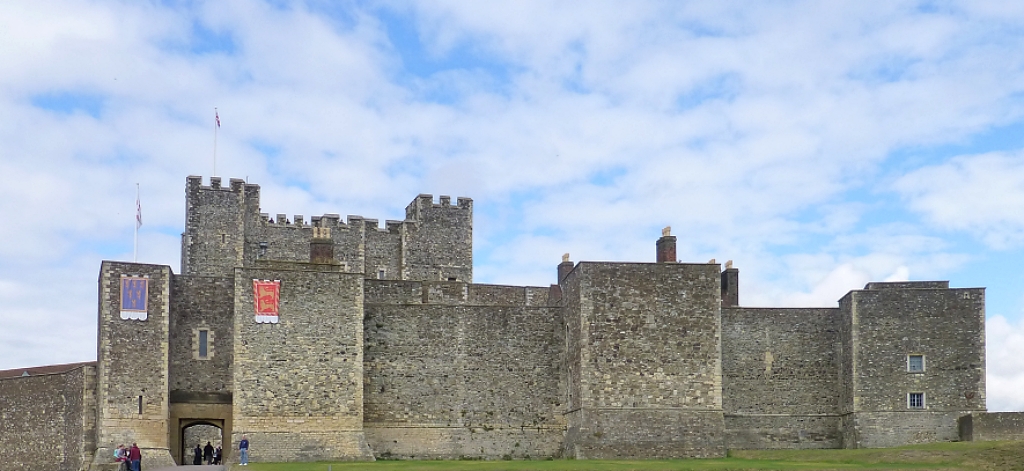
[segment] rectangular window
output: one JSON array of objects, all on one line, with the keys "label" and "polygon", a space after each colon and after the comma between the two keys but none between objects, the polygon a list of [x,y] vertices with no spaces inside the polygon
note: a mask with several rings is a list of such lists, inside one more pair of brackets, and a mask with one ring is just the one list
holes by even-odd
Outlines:
[{"label": "rectangular window", "polygon": [[198,335],[199,339],[199,351],[198,353],[200,358],[208,358],[208,330],[199,330]]},{"label": "rectangular window", "polygon": [[908,355],[907,372],[924,372],[925,366],[924,359],[924,355]]},{"label": "rectangular window", "polygon": [[378,279],[385,279],[385,270],[379,270],[378,275]]},{"label": "rectangular window", "polygon": [[908,393],[908,407],[914,409],[923,409],[925,406],[924,397],[924,393]]}]

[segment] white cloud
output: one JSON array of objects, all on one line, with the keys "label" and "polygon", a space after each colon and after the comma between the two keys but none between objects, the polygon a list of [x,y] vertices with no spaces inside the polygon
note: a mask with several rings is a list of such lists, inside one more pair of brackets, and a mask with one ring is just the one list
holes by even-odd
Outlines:
[{"label": "white cloud", "polygon": [[1012,154],[1000,153],[960,156],[943,163],[918,169],[907,174],[895,183],[894,188],[902,194],[911,208],[923,214],[932,223],[942,228],[960,230],[975,234],[993,247],[1019,246],[1024,240],[1024,213],[1020,210],[1024,205],[1024,155],[1018,152]]},{"label": "white cloud", "polygon": [[1024,411],[1024,397],[1020,393],[1024,388],[1024,364],[1020,360],[1024,355],[1024,323],[1019,318],[1015,323],[1001,315],[987,317],[986,333],[987,371],[987,406],[989,411]]}]

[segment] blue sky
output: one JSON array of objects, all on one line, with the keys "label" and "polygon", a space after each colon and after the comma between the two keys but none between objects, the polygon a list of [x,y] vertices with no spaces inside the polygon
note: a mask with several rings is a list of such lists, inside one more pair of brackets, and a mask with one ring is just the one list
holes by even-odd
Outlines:
[{"label": "blue sky", "polygon": [[0,212],[0,306],[0,369],[95,359],[95,279],[101,259],[131,260],[136,182],[140,185],[145,223],[140,232],[139,261],[178,267],[185,176],[213,174],[213,107],[224,124],[217,137],[217,174],[262,185],[264,213],[358,215],[380,219],[402,219],[404,206],[419,192],[474,198],[476,282],[547,286],[564,251],[575,260],[651,261],[661,227],[671,225],[684,261],[733,260],[741,272],[741,304],[753,306],[834,306],[840,296],[873,280],[949,280],[954,287],[987,287],[989,404],[991,410],[1024,410],[1024,273],[1024,45],[1024,7],[1011,2],[656,2],[469,2],[251,2],[132,2],[74,1],[0,2]]}]

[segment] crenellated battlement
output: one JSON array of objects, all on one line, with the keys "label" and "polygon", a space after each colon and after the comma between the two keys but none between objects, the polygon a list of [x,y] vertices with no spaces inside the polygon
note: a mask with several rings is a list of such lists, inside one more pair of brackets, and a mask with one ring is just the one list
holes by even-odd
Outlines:
[{"label": "crenellated battlement", "polygon": [[437,211],[451,211],[472,212],[473,199],[465,197],[457,197],[455,206],[451,204],[451,197],[446,195],[441,195],[435,204],[432,194],[419,194],[406,208],[406,220],[417,221],[422,221],[429,213]]},{"label": "crenellated battlement", "polygon": [[231,179],[228,186],[223,186],[221,177],[211,177],[207,186],[201,176],[188,176],[186,191],[186,229],[182,239],[182,269],[187,274],[225,275],[236,267],[250,266],[256,260],[301,261],[309,259],[309,244],[316,228],[329,228],[334,246],[334,260],[372,278],[449,280],[472,281],[472,199],[459,197],[453,205],[451,197],[442,195],[436,202],[431,194],[420,194],[407,206],[405,220],[382,220],[349,214],[345,219],[334,213],[312,216],[264,213],[260,211],[260,187],[240,179]]}]

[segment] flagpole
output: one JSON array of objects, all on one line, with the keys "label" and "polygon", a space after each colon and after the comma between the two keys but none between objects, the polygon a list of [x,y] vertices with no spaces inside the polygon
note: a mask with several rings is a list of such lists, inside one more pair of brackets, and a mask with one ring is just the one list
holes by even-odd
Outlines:
[{"label": "flagpole", "polygon": [[135,230],[134,239],[134,247],[133,262],[137,263],[138,243],[138,231],[140,223],[141,216],[141,212],[139,188],[139,183],[137,183],[137,210]]},{"label": "flagpole", "polygon": [[214,144],[213,163],[213,172],[212,177],[217,175],[216,167],[217,145],[217,137],[219,125],[219,115],[215,106],[215,124],[214,128],[215,134]]}]

